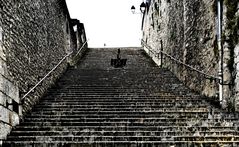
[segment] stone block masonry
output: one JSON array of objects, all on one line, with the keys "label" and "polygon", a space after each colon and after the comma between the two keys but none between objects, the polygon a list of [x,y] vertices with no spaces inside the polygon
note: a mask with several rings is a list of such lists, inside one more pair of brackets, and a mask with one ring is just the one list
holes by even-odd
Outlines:
[{"label": "stone block masonry", "polygon": [[[76,20],[72,20],[70,17],[65,0],[53,0],[49,1],[41,0],[37,0],[33,2],[30,0],[19,1],[11,0],[2,0],[0,4],[0,113],[0,139],[4,139],[12,127],[19,123],[19,119],[32,109],[33,106],[38,102],[40,97],[42,97],[49,87],[51,87],[59,76],[65,71],[69,63],[72,62],[72,58],[77,51],[83,44],[86,40],[84,25],[78,21],[75,23]],[[74,53],[56,69],[50,76],[22,101],[21,98],[59,62],[63,57],[72,52]],[[77,28],[74,31],[73,27]],[[84,49],[88,46],[86,45]]]},{"label": "stone block masonry", "polygon": [[[143,39],[147,44],[153,48],[155,52],[163,51],[181,61],[184,63],[192,66],[199,70],[211,75],[218,76],[219,54],[217,43],[217,0],[176,0],[172,1],[166,0],[151,0],[143,19]],[[224,60],[223,66],[224,70],[224,96],[226,100],[225,106],[229,109],[239,108],[236,103],[237,99],[238,83],[238,78],[236,68],[238,60],[233,57],[238,54],[233,51],[238,43],[238,40],[231,36],[238,36],[237,31],[238,33],[238,9],[238,2],[231,3],[229,0],[224,3],[223,29],[224,29],[223,35],[224,51],[223,61]],[[209,97],[216,98],[218,97],[218,81],[210,79],[179,64],[176,64],[166,57],[163,57],[163,67],[169,68],[182,81],[189,87],[200,93]],[[161,64],[161,59],[156,58],[157,55],[151,54],[150,56],[154,59],[156,63]],[[227,11],[231,11],[230,15]],[[233,8],[237,11],[232,11]],[[227,26],[233,26],[230,28]]]},{"label": "stone block masonry", "polygon": [[[153,0],[147,14],[144,21],[144,40],[153,48],[158,52],[157,50],[162,50],[167,53],[183,62],[187,64],[192,65],[196,68],[204,71],[212,75],[217,75],[217,62],[216,58],[217,54],[214,50],[214,41],[216,37],[215,26],[215,15],[211,8],[213,1],[195,1],[187,0],[179,1]],[[197,91],[201,91],[204,94],[208,96],[216,96],[217,87],[213,81],[212,82],[193,72],[182,66],[175,64],[166,58],[164,60],[163,65],[169,68],[188,86],[192,88]]]}]

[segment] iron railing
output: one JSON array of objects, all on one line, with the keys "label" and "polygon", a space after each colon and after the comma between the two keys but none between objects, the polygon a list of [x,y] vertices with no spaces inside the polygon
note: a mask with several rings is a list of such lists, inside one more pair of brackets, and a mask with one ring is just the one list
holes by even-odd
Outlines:
[{"label": "iron railing", "polygon": [[[34,84],[36,85],[32,87],[21,99],[22,102],[31,92],[45,80],[57,67],[59,67],[60,64],[72,54],[73,54],[73,51],[69,53],[62,58],[58,63],[58,64],[53,67],[37,84]],[[81,51],[88,41],[89,40],[86,40],[78,51],[75,56],[77,56]]]},{"label": "iron railing", "polygon": [[[160,52],[153,51],[155,50],[151,49],[153,48],[148,45],[147,44],[144,40],[141,40],[141,42],[142,46],[147,48],[149,51],[150,52],[156,55],[155,57],[158,57],[156,58],[161,59],[161,65],[162,63],[163,56],[165,56],[174,61],[188,68],[201,74],[211,79],[220,80],[220,77],[206,73],[202,71],[197,69],[194,67],[190,65],[186,64],[183,62],[170,55],[167,53],[160,50],[158,51]],[[159,56],[160,54],[160,58]]]}]

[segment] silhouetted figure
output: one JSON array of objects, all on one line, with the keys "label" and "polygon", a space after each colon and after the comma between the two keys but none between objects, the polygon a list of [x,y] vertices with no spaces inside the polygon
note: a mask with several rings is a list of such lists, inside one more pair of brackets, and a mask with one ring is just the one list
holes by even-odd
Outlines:
[{"label": "silhouetted figure", "polygon": [[117,58],[115,59],[111,59],[111,66],[115,66],[113,67],[118,68],[125,66],[126,64],[127,59],[121,59],[120,50],[121,49],[118,49]]},{"label": "silhouetted figure", "polygon": [[120,49],[118,49],[117,59],[120,60]]}]

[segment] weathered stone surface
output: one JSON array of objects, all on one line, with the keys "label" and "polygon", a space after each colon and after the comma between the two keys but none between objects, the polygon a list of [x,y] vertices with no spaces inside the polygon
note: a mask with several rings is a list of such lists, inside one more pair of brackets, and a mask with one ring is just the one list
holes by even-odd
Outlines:
[{"label": "weathered stone surface", "polygon": [[[0,13],[2,17],[1,21],[3,33],[3,39],[2,43],[6,53],[6,62],[10,77],[12,82],[19,86],[20,96],[21,97],[27,92],[42,78],[66,55],[76,49],[74,44],[75,40],[75,33],[72,26],[71,21],[66,5],[65,1],[58,0],[48,1],[38,0],[34,2],[27,0],[23,2],[21,1],[12,1],[14,0],[7,1],[3,0]],[[48,87],[50,87],[59,76],[67,68],[67,63],[65,60],[57,70],[31,94],[27,97],[23,107],[24,112],[30,110],[32,105],[34,105],[44,93]]]},{"label": "weathered stone surface", "polygon": [[11,82],[3,76],[0,74],[0,91],[3,92],[8,96],[13,99],[17,102],[19,103],[19,92],[18,87],[17,87]]},{"label": "weathered stone surface", "polygon": [[239,44],[235,47],[234,51],[235,55],[234,62],[235,60],[235,68],[236,72],[235,79],[235,97],[234,95],[235,99],[235,108],[238,112],[239,110]]},{"label": "weathered stone surface", "polygon": [[15,126],[19,124],[20,120],[19,115],[17,113],[10,111],[9,114],[9,124],[10,122],[11,126]]},{"label": "weathered stone surface", "polygon": [[3,122],[9,123],[9,110],[2,106],[0,106],[0,120],[5,121]]},{"label": "weathered stone surface", "polygon": [[0,105],[6,106],[6,100],[9,98],[6,96],[7,95],[1,92],[0,93]]},{"label": "weathered stone surface", "polygon": [[[155,52],[163,51],[172,56],[180,61],[208,74],[218,78],[219,56],[219,51],[217,43],[217,5],[216,0],[177,0],[173,1],[159,0],[151,0],[150,6],[145,14],[143,22],[143,38],[146,43],[153,48]],[[182,81],[189,87],[209,97],[218,97],[218,80],[212,80],[207,77],[179,64],[175,64],[175,62],[164,56],[163,61],[163,66],[169,68]],[[224,80],[225,85],[223,90],[227,103],[230,103],[233,89],[233,74],[234,72],[231,67],[233,55],[230,48],[231,44],[228,47],[224,46],[223,66]],[[224,10],[225,14],[223,24],[224,31],[222,35],[230,43],[233,39],[229,37],[232,36],[232,29],[226,29],[228,24],[232,24],[232,28],[236,28],[236,24],[234,20],[239,20],[234,18],[233,21],[226,21],[229,16],[228,12],[232,9],[227,6]],[[156,62],[160,64],[154,55],[150,54]],[[236,18],[236,14],[231,13],[232,17]],[[228,1],[224,3],[232,4]]]},{"label": "weathered stone surface", "polygon": [[19,117],[17,113],[13,112],[10,110],[6,108],[5,107],[0,105],[0,113],[1,111],[0,116],[0,120],[10,125],[11,126],[17,126],[15,125],[19,124]]},{"label": "weathered stone surface", "polygon": [[0,123],[0,133],[1,131],[0,135],[0,139],[6,139],[7,135],[8,134],[9,134],[12,127],[8,125],[1,122]]},{"label": "weathered stone surface", "polygon": [[0,60],[0,74],[8,77],[9,76],[8,73],[6,62],[7,61],[4,61],[1,57]]},{"label": "weathered stone surface", "polygon": [[[81,46],[83,44],[76,44],[79,42],[83,42],[82,38],[77,38],[76,33],[77,33],[85,39],[86,38],[83,24],[77,23],[77,24],[73,24],[68,11],[65,0],[53,0],[49,1],[41,0],[37,0],[33,2],[30,0],[21,1],[9,0],[3,0],[0,4],[0,82],[0,89],[2,98],[0,102],[2,105],[0,109],[4,113],[0,119],[3,123],[9,123],[13,126],[17,124],[19,120],[18,114],[11,111],[12,106],[11,105],[6,108],[6,102],[12,102],[13,100],[20,104],[22,103],[23,115],[32,109],[32,108],[44,94],[54,83],[65,70],[77,51],[77,46]],[[52,73],[32,92],[22,101],[21,99],[27,92],[62,60],[68,53],[72,53],[66,60],[62,62],[56,70]],[[78,27],[76,31],[72,30],[74,25]],[[4,127],[6,130],[11,127]],[[0,133],[3,136],[7,133]]]},{"label": "weathered stone surface", "polygon": [[[162,50],[167,53],[179,60],[194,67],[207,73],[213,75],[217,76],[217,54],[214,50],[214,41],[216,37],[215,26],[215,15],[212,9],[214,1],[198,1],[200,0],[193,1],[189,0],[179,1],[172,1],[168,2],[159,0],[154,0],[156,1],[151,1],[151,5],[144,21],[144,40],[146,40],[148,44],[154,48],[156,52]],[[205,95],[216,96],[216,92],[211,92],[217,90],[215,82],[210,82],[201,75],[186,68],[180,65],[175,64],[165,57],[163,64],[171,69],[182,80],[190,87],[198,91],[203,91]]]}]

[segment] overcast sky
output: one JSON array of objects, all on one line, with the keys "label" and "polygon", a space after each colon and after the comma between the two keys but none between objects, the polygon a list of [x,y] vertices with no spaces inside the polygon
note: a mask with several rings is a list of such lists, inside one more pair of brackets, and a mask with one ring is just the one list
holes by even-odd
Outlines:
[{"label": "overcast sky", "polygon": [[76,18],[80,20],[85,26],[87,38],[89,39],[89,47],[103,47],[105,42],[107,47],[125,47],[140,46],[140,40],[142,36],[141,27],[141,22],[142,16],[139,14],[132,14],[130,9],[132,5],[135,5],[137,13],[139,10],[139,6],[142,0],[66,0],[71,17],[72,18]]}]

